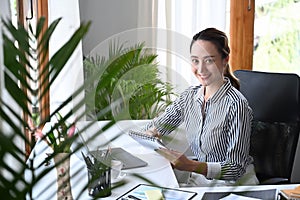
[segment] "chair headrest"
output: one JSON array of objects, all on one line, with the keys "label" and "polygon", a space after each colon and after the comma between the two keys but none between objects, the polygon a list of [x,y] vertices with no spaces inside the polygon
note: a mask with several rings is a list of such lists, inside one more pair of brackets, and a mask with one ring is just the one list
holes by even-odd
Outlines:
[{"label": "chair headrest", "polygon": [[299,97],[300,99],[300,79],[297,74],[285,73],[261,72],[256,71],[242,70],[238,70],[234,72],[235,76],[239,79],[240,83],[240,90],[242,94],[246,97],[248,101],[250,106],[253,110],[255,120],[263,121],[282,122],[286,122],[295,121],[299,120],[300,110]]}]

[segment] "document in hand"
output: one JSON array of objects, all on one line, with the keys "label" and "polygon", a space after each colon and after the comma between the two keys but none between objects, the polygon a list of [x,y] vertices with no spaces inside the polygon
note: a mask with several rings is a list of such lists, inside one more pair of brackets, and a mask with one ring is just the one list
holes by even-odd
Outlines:
[{"label": "document in hand", "polygon": [[190,200],[194,198],[197,194],[196,192],[182,190],[180,189],[168,188],[155,186],[144,184],[140,184],[135,187],[127,192],[117,199],[118,200],[134,199],[145,200],[179,200],[177,199],[184,200]]},{"label": "document in hand", "polygon": [[142,145],[146,147],[154,150],[159,148],[162,147],[162,148],[166,148],[165,144],[162,141],[162,140],[156,137],[145,134],[144,133],[132,130],[130,130],[128,134],[135,140],[141,144]]}]

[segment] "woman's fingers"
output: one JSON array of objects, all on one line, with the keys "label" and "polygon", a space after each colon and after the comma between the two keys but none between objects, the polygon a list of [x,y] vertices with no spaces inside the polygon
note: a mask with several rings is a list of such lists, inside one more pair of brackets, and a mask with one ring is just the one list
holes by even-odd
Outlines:
[{"label": "woman's fingers", "polygon": [[161,134],[158,132],[156,128],[150,128],[152,129],[148,129],[145,133],[154,137],[156,137],[161,138]]},{"label": "woman's fingers", "polygon": [[164,148],[160,148],[155,151],[157,152],[161,155],[163,156],[173,164],[175,164],[175,163],[179,158],[181,154],[180,152],[179,154],[179,152]]},{"label": "woman's fingers", "polygon": [[176,151],[168,149],[162,148],[160,148],[156,150],[159,154],[163,156],[170,161],[170,162],[174,168],[181,170],[187,170],[191,164],[191,160],[188,159],[183,153]]}]

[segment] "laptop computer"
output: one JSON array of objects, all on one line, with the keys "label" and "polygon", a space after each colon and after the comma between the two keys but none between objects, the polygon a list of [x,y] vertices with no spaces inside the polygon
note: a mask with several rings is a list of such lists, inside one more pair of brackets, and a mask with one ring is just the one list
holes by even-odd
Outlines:
[{"label": "laptop computer", "polygon": [[[143,167],[148,165],[148,163],[141,159],[137,157],[120,147],[114,147],[112,148],[111,149],[111,155],[112,159],[119,160],[123,162],[123,166],[122,169],[129,169]],[[85,149],[86,153],[88,153],[94,156],[100,160],[101,160],[101,155],[107,151],[107,149],[99,150],[90,150],[81,132],[78,133],[82,144]]]},{"label": "laptop computer", "polygon": [[[118,147],[113,147],[115,148],[111,148],[111,155],[112,159],[119,160],[123,162],[123,165],[122,169],[129,169],[147,166],[148,164],[148,163],[137,157],[128,152],[122,148]],[[105,153],[106,149],[104,150],[99,150],[89,151],[89,153],[97,158],[101,158],[101,154],[102,155]]]}]

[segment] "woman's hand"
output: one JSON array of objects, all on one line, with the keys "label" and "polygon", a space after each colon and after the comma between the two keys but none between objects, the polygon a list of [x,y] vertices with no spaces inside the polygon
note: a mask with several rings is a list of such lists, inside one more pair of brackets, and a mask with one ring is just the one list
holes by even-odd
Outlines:
[{"label": "woman's hand", "polygon": [[194,172],[202,174],[206,176],[207,174],[207,164],[204,162],[200,162],[193,160],[188,159],[183,153],[177,151],[164,148],[160,148],[155,151],[159,153],[159,154],[163,156],[170,161],[173,167],[179,170],[185,171]]},{"label": "woman's hand", "polygon": [[160,148],[155,151],[159,153],[159,154],[163,156],[171,162],[171,163],[174,167],[175,168],[179,170],[189,171],[189,167],[193,162],[193,160],[189,160],[183,153],[177,151],[164,148]]},{"label": "woman's hand", "polygon": [[148,129],[145,133],[146,134],[154,137],[161,138],[161,134],[159,133],[155,127],[153,128]]}]

